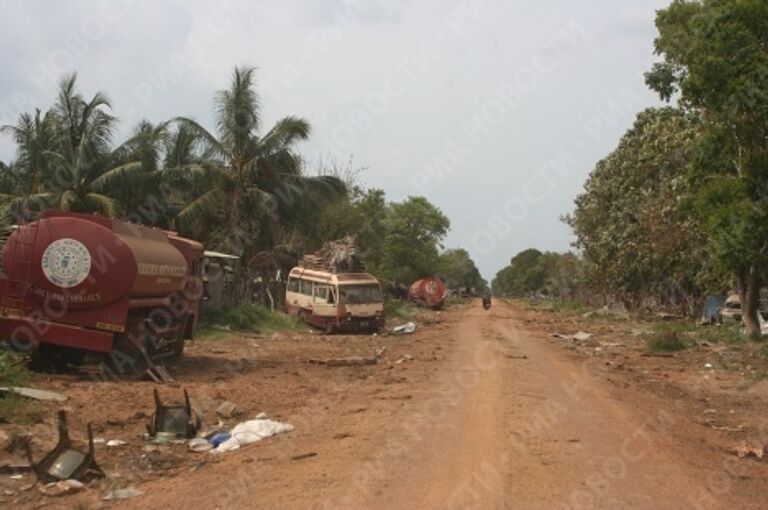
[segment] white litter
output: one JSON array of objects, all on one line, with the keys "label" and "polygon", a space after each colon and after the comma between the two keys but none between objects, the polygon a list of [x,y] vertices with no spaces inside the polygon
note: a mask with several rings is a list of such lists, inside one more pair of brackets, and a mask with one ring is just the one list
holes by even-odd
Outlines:
[{"label": "white litter", "polygon": [[67,400],[67,396],[63,395],[63,394],[51,391],[32,388],[18,387],[0,387],[0,393],[14,393],[21,396],[37,400],[62,402]]},{"label": "white litter", "polygon": [[585,341],[591,338],[594,335],[581,331],[571,335],[567,335],[556,333],[552,334],[552,337],[571,341],[575,340],[576,341]]},{"label": "white litter", "polygon": [[214,453],[222,453],[238,449],[242,446],[260,441],[264,439],[275,435],[292,431],[294,428],[292,424],[283,423],[268,419],[258,419],[240,423],[233,428],[230,432],[231,438],[221,444],[211,452]]},{"label": "white litter", "polygon": [[124,441],[119,439],[113,439],[106,442],[106,446],[109,447],[124,446],[122,445],[128,444]]},{"label": "white litter", "polygon": [[68,479],[57,482],[50,483],[39,487],[40,492],[46,495],[56,497],[76,493],[84,490],[86,486],[80,481],[72,479]]},{"label": "white litter", "polygon": [[112,500],[116,500],[127,499],[140,496],[144,494],[144,492],[139,490],[132,486],[128,487],[114,490],[106,494],[102,499],[106,501]]},{"label": "white litter", "polygon": [[762,314],[763,313],[758,312],[758,317],[762,336],[768,334],[768,323],[764,318]]},{"label": "white litter", "polygon": [[399,326],[392,329],[392,334],[398,335],[411,334],[415,332],[416,328],[416,324],[413,322],[409,322],[403,325]]},{"label": "white litter", "polygon": [[195,452],[201,452],[211,450],[213,447],[209,441],[204,438],[198,438],[194,438],[189,441],[188,446],[189,450]]}]

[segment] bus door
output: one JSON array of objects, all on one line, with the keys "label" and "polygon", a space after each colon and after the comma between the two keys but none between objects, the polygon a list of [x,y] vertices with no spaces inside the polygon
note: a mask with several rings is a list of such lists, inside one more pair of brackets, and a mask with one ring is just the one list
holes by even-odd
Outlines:
[{"label": "bus door", "polygon": [[330,285],[326,285],[315,283],[313,295],[313,312],[315,316],[335,317],[337,314],[337,301],[334,287]]}]

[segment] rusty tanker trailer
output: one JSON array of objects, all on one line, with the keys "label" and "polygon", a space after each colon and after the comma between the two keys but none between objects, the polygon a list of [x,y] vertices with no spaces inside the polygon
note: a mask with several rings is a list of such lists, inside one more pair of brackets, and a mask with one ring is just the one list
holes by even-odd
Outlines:
[{"label": "rusty tanker trailer", "polygon": [[142,365],[151,369],[158,358],[181,355],[186,340],[192,338],[196,326],[202,294],[202,245],[169,232],[93,215],[47,211],[36,221],[18,227],[7,240],[2,252],[2,276],[0,280],[0,335],[18,348],[29,348],[65,355],[69,361],[79,362],[89,353],[95,353],[119,371],[127,364],[134,370]]},{"label": "rusty tanker trailer", "polygon": [[444,283],[438,278],[431,277],[418,280],[410,286],[408,294],[408,300],[416,304],[421,307],[435,310],[439,310],[443,308],[448,293]]}]

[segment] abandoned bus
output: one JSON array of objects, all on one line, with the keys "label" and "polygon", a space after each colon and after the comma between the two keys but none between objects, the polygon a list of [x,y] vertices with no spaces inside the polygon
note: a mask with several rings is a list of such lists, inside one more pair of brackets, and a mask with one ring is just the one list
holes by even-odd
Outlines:
[{"label": "abandoned bus", "polygon": [[367,273],[335,273],[300,267],[296,267],[290,271],[286,291],[286,306],[289,313],[316,327],[321,328],[330,333],[335,331],[374,332],[383,327],[385,322],[382,290],[378,279]]}]

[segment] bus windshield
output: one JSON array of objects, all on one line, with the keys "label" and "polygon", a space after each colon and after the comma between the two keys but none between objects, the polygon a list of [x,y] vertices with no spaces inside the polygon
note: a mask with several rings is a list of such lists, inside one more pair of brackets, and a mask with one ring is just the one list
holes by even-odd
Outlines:
[{"label": "bus windshield", "polygon": [[339,286],[339,302],[342,304],[360,304],[381,303],[382,301],[381,291],[379,285],[373,284],[369,285],[343,285]]}]

